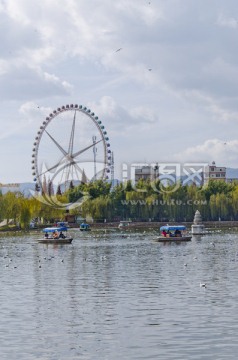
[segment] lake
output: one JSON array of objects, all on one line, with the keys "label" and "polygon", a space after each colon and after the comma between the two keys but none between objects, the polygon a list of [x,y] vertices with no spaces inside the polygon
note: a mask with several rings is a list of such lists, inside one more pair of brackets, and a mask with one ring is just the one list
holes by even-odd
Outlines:
[{"label": "lake", "polygon": [[[74,230],[74,239],[71,245],[55,246],[36,243],[38,235],[34,232],[25,236],[0,237],[0,301],[1,307],[0,330],[0,360],[66,360],[78,359],[83,360],[166,359],[207,359],[237,359],[238,305],[238,232],[231,229],[224,231],[215,230],[208,235],[193,238],[191,242],[165,245],[155,241],[157,233],[152,229],[121,232],[117,230],[97,230],[85,233]],[[207,284],[206,288],[200,286],[200,282]]]}]

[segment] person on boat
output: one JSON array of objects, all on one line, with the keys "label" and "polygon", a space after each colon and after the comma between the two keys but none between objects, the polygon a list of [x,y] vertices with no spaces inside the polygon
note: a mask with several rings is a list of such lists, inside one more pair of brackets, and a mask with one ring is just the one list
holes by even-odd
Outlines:
[{"label": "person on boat", "polygon": [[59,235],[60,236],[58,237],[63,239],[67,237],[63,234],[62,230]]},{"label": "person on boat", "polygon": [[47,232],[45,233],[45,237],[47,240],[49,236]]},{"label": "person on boat", "polygon": [[58,234],[57,231],[54,231],[53,234],[53,238],[56,239],[58,238]]},{"label": "person on boat", "polygon": [[181,231],[178,229],[175,230],[175,235],[176,237],[180,237],[181,235]]},{"label": "person on boat", "polygon": [[165,238],[167,234],[165,230],[163,230],[162,233],[162,234]]}]

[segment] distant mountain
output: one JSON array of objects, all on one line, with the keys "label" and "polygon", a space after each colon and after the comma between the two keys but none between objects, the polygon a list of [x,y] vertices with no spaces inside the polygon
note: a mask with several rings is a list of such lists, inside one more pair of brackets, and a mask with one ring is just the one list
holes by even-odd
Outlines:
[{"label": "distant mountain", "polygon": [[[26,183],[7,184],[4,184],[0,186],[0,192],[1,190],[2,194],[5,194],[10,191],[11,192],[19,192],[23,193],[24,197],[31,197],[32,195],[32,190],[34,194],[35,188],[35,183],[31,183],[26,182]],[[120,181],[116,179],[113,182],[113,186],[117,185],[122,181]],[[78,181],[74,181],[74,186],[76,186],[80,184],[80,182]],[[57,189],[56,185],[54,188],[54,192],[56,193]],[[61,185],[61,190],[63,190],[63,185]]]},{"label": "distant mountain", "polygon": [[[35,183],[26,182],[26,183],[0,185],[0,191],[4,194],[8,192],[8,191],[15,192],[19,191],[24,194],[25,197],[31,197],[32,195],[32,190],[34,194],[35,188]],[[238,181],[238,168],[227,168],[226,171],[226,178],[229,179],[237,179]],[[123,181],[116,179],[114,179],[113,183],[113,187],[121,183]],[[179,177],[182,182],[186,180],[186,176]],[[185,182],[189,185],[190,185],[194,182],[192,181],[188,181],[190,182]],[[56,194],[57,189],[56,186],[54,190]],[[77,186],[79,182],[77,184],[77,182],[73,185]]]},{"label": "distant mountain", "polygon": [[[189,185],[196,183],[197,185],[201,185],[201,181],[202,179],[197,178],[199,177],[192,178],[190,181],[187,176],[188,175],[184,175],[180,177],[177,177],[177,180],[179,180],[183,183]],[[238,169],[234,168],[226,168],[226,179],[237,179],[238,181]],[[177,176],[174,176],[174,180],[176,177]]]},{"label": "distant mountain", "polygon": [[227,168],[226,175],[227,179],[228,178],[238,179],[238,169],[231,168]]},{"label": "distant mountain", "polygon": [[19,191],[23,193],[25,197],[27,197],[31,196],[31,194],[30,190],[34,191],[35,189],[35,183],[19,183],[17,184],[10,184],[2,185],[0,188],[0,189],[3,195],[4,194],[10,191],[11,192],[17,192]]}]

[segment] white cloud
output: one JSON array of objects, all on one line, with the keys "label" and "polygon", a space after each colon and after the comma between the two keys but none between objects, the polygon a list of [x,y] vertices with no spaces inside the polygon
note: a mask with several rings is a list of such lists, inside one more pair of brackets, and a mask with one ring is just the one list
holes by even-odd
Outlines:
[{"label": "white cloud", "polygon": [[186,150],[179,153],[174,157],[177,161],[188,162],[210,162],[215,161],[218,166],[228,166],[233,167],[237,161],[238,155],[238,140],[231,140],[227,141],[226,139],[220,140],[222,139],[209,139],[202,144],[187,148]]},{"label": "white cloud", "polygon": [[113,130],[119,131],[121,128],[121,132],[125,133],[128,129],[148,124],[153,124],[157,118],[157,114],[153,110],[149,108],[144,106],[130,107],[126,107],[122,105],[116,103],[115,99],[109,96],[105,96],[100,99],[99,104],[93,103],[89,103],[89,107],[97,114],[99,114],[100,118],[105,119],[112,131]]},{"label": "white cloud", "polygon": [[218,15],[217,23],[219,26],[226,27],[233,29],[237,29],[238,27],[238,20],[236,18],[232,17],[228,17],[228,18],[222,13]]},{"label": "white cloud", "polygon": [[135,108],[133,108],[131,109],[129,113],[130,113],[131,117],[142,122],[154,123],[157,119],[158,117],[155,111],[147,107],[143,106],[139,106]]}]

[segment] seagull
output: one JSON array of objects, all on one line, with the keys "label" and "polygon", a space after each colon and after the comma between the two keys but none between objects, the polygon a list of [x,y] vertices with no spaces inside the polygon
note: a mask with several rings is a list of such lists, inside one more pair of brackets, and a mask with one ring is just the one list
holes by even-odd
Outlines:
[{"label": "seagull", "polygon": [[152,71],[151,67],[150,69],[149,67],[148,71]]},{"label": "seagull", "polygon": [[118,52],[122,50],[122,48],[120,48],[115,51]]},{"label": "seagull", "polygon": [[201,283],[200,281],[200,287],[202,287],[206,288],[206,283]]}]

